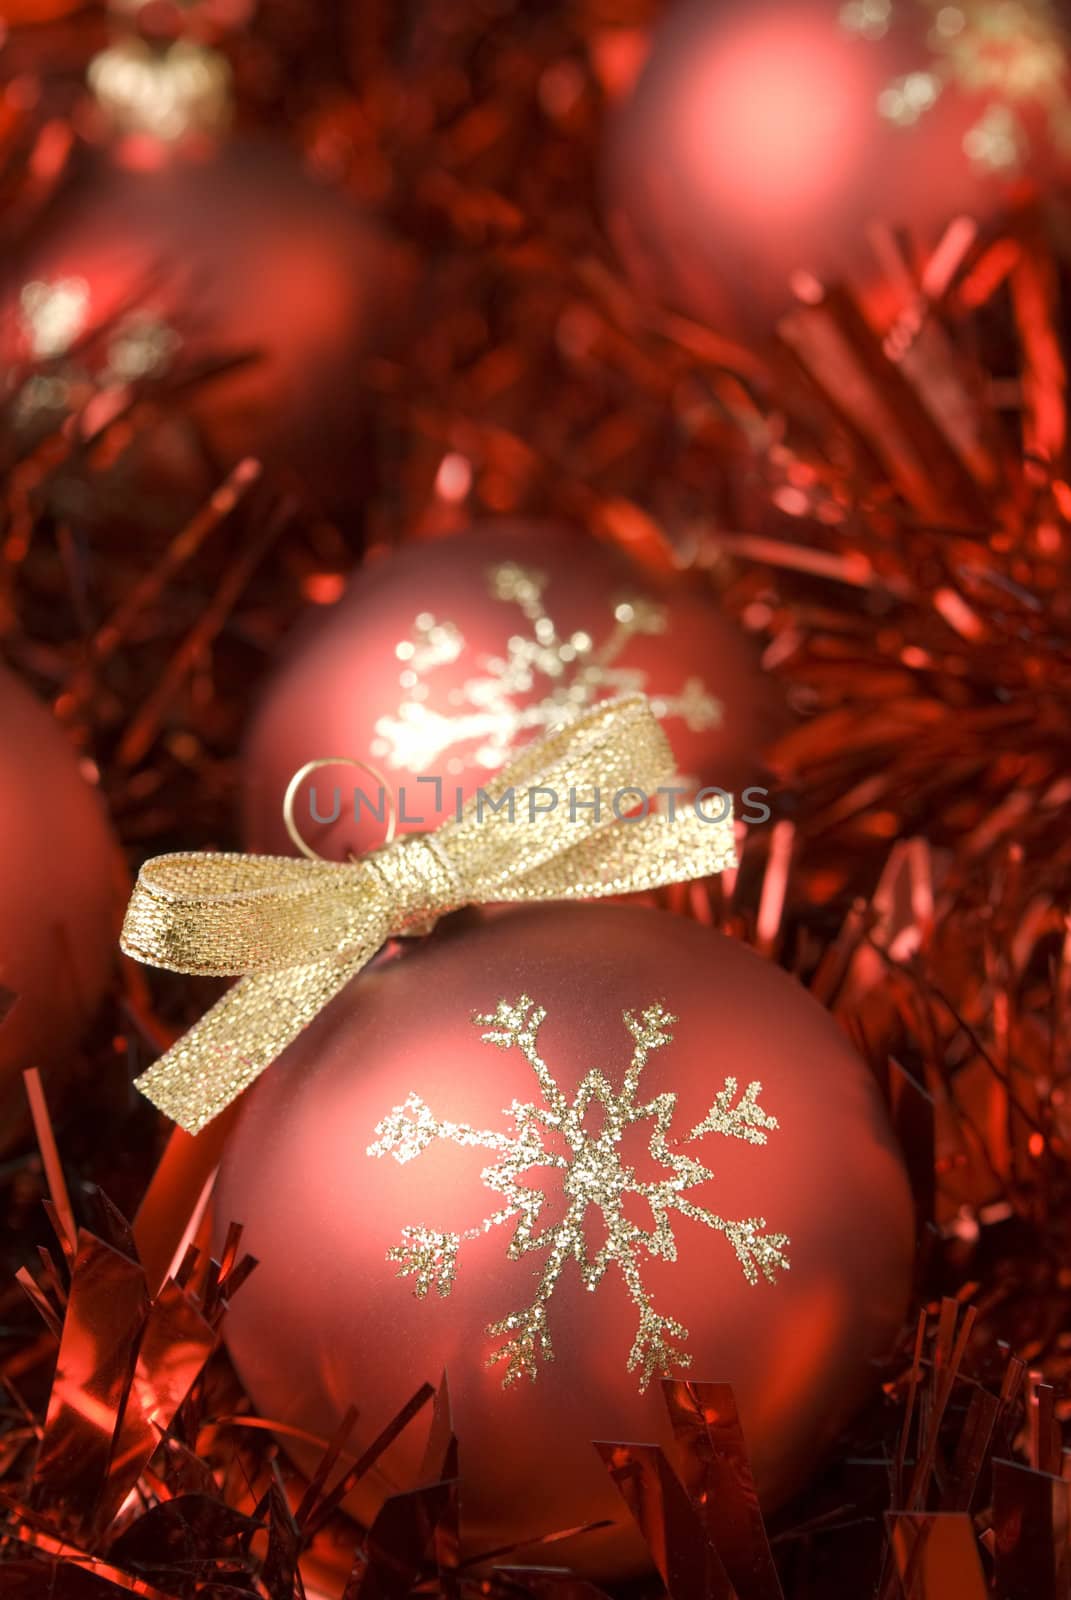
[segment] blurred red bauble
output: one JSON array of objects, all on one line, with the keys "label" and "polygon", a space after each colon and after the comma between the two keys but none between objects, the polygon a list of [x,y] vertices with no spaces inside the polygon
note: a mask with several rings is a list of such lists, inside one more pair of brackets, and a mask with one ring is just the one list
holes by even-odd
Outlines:
[{"label": "blurred red bauble", "polygon": [[0,1143],[5,1143],[24,1121],[25,1098],[20,1074],[30,1067],[43,1068],[46,1082],[62,1080],[63,1053],[71,1048],[102,997],[115,963],[122,899],[120,858],[99,797],[79,771],[75,756],[48,713],[11,674],[0,668],[0,817],[0,987],[14,1002],[0,999]]},{"label": "blurred red bauble", "polygon": [[131,168],[112,155],[83,158],[6,274],[11,289],[1,310],[0,331],[10,367],[45,366],[60,378],[89,352],[100,382],[168,382],[169,378],[247,357],[232,370],[192,381],[170,403],[201,428],[211,458],[223,469],[247,454],[259,457],[272,469],[297,472],[312,499],[334,513],[360,506],[369,484],[369,394],[365,364],[374,355],[405,275],[397,249],[338,192],[311,177],[287,147],[239,138],[196,153],[142,140],[117,148],[152,153],[157,165]]},{"label": "blurred red bauble", "polygon": [[[789,977],[738,943],[661,912],[586,905],[529,909],[452,927],[362,975],[285,1054],[251,1094],[224,1158],[216,1204],[217,1226],[241,1220],[259,1269],[227,1317],[228,1348],[261,1416],[327,1438],[351,1403],[358,1405],[360,1451],[424,1381],[447,1371],[460,1454],[464,1540],[469,1555],[607,1518],[613,1526],[554,1546],[554,1561],[604,1576],[643,1567],[643,1549],[590,1441],[666,1439],[658,1376],[681,1371],[734,1385],[763,1504],[773,1506],[802,1484],[873,1379],[871,1365],[897,1334],[910,1290],[914,1229],[909,1188],[871,1076],[829,1016]],[[367,1517],[383,1495],[418,1481],[421,1428],[394,1445],[352,1509]]]},{"label": "blurred red bauble", "polygon": [[906,228],[922,245],[933,245],[951,219],[966,213],[985,224],[1029,181],[1050,183],[1071,178],[1071,59],[1060,15],[1051,0],[962,0],[956,5],[914,0],[699,0],[672,10],[655,34],[644,71],[611,132],[606,174],[608,223],[625,261],[645,289],[712,323],[768,333],[791,299],[790,281],[799,270],[827,281],[849,279],[865,293],[879,273],[867,229],[875,220]]},{"label": "blurred red bauble", "polygon": [[[455,812],[458,792],[467,797],[504,765],[511,749],[598,700],[636,689],[649,694],[661,716],[682,776],[731,791],[759,780],[759,754],[771,697],[747,640],[707,597],[680,586],[664,592],[608,547],[563,527],[493,523],[433,543],[415,544],[359,572],[336,609],[307,632],[267,695],[252,728],[245,763],[245,832],[252,850],[287,850],[281,803],[289,780],[307,761],[344,755],[374,764],[399,798],[399,827],[429,826]],[[383,828],[362,800],[354,820],[354,772],[331,766],[306,782],[296,810],[301,830],[322,853],[336,856],[382,843]],[[311,824],[333,814],[336,787],[342,813],[326,831]],[[376,782],[358,773],[356,785],[378,803]]]},{"label": "blurred red bauble", "polygon": [[0,22],[15,26],[55,20],[79,9],[86,4],[86,0],[0,0]]}]

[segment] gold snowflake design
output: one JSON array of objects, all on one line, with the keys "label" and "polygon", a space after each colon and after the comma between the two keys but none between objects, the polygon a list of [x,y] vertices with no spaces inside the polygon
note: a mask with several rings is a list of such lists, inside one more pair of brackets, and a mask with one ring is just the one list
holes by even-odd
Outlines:
[{"label": "gold snowflake design", "polygon": [[19,330],[31,362],[45,370],[31,371],[17,393],[15,413],[19,427],[47,423],[59,413],[86,404],[93,394],[166,374],[179,347],[179,336],[167,324],[149,311],[130,311],[108,330],[103,355],[91,357],[78,348],[94,336],[90,287],[83,278],[70,277],[26,282],[21,289],[19,299]]},{"label": "gold snowflake design", "polygon": [[[415,620],[413,637],[398,644],[395,651],[403,667],[399,683],[404,696],[396,713],[378,719],[371,752],[396,769],[426,772],[448,751],[474,746],[474,763],[491,771],[501,766],[520,735],[553,730],[574,719],[597,700],[646,690],[647,673],[616,664],[632,637],[665,633],[668,624],[665,608],[643,598],[624,598],[613,605],[613,626],[600,646],[586,631],[563,637],[544,606],[546,575],[512,562],[488,568],[489,595],[517,607],[529,629],[510,637],[504,657],[482,657],[479,673],[451,692],[449,715],[430,708],[428,676],[459,659],[467,644],[458,626],[422,612]],[[676,696],[652,696],[652,709],[660,719],[681,718],[692,732],[720,725],[724,710],[699,679],[693,677]],[[520,703],[535,694],[535,702]]]},{"label": "gold snowflake design", "polygon": [[[571,1103],[539,1053],[538,1032],[548,1013],[524,994],[514,1004],[501,999],[493,1013],[473,1017],[487,1043],[520,1051],[536,1076],[542,1103],[513,1103],[504,1114],[515,1124],[511,1132],[488,1131],[438,1118],[415,1093],[378,1125],[368,1155],[411,1162],[436,1140],[493,1151],[498,1161],[482,1170],[482,1181],[505,1203],[465,1233],[450,1233],[423,1226],[404,1227],[400,1244],[387,1252],[402,1276],[415,1278],[414,1295],[423,1299],[433,1287],[444,1297],[452,1291],[462,1245],[515,1220],[507,1255],[512,1262],[539,1251],[547,1254],[530,1304],[486,1328],[488,1336],[505,1340],[487,1363],[505,1362],[504,1386],[537,1375],[540,1360],[554,1359],[547,1311],[567,1261],[574,1258],[586,1289],[594,1293],[613,1262],[618,1267],[640,1318],[627,1369],[638,1372],[641,1391],[655,1377],[689,1365],[692,1357],[673,1342],[688,1340],[687,1328],[655,1308],[640,1271],[645,1254],[671,1262],[678,1258],[671,1217],[676,1213],[723,1234],[733,1247],[746,1280],[755,1286],[761,1273],[771,1284],[788,1267],[786,1234],[766,1234],[764,1217],[729,1220],[696,1204],[687,1193],[712,1179],[710,1170],[680,1149],[712,1133],[762,1146],[779,1123],[760,1107],[761,1084],[753,1081],[738,1099],[738,1081],[730,1075],[702,1121],[682,1141],[670,1137],[677,1096],[667,1091],[644,1103],[639,1097],[641,1076],[652,1052],[671,1044],[675,1017],[657,1002],[637,1014],[625,1010],[622,1018],[635,1046],[619,1091],[597,1070],[588,1071]],[[650,1122],[649,1154],[667,1170],[660,1181],[643,1182],[622,1159],[619,1146],[628,1127]],[[523,1183],[524,1174],[541,1167],[561,1170],[565,1202],[565,1218],[555,1225],[539,1227],[546,1194]],[[589,1251],[584,1224],[591,1207],[602,1213],[607,1239],[596,1254]],[[654,1225],[646,1229],[625,1214],[626,1198],[639,1195],[650,1207]],[[547,1147],[546,1134],[556,1135],[568,1154]],[[597,1129],[587,1124],[593,1105],[603,1113]]]},{"label": "gold snowflake design", "polygon": [[[928,37],[931,63],[888,83],[879,99],[879,114],[900,127],[912,127],[922,120],[950,85],[969,93],[993,97],[964,139],[964,151],[972,165],[984,172],[1007,174],[1017,171],[1030,150],[1027,130],[1014,104],[1032,101],[1045,112],[1055,148],[1071,156],[1071,98],[1067,90],[1068,47],[1053,0],[961,0],[957,5],[941,0],[913,0],[933,15]],[[883,39],[894,23],[897,0],[851,0],[841,8],[841,24],[869,39]]]}]

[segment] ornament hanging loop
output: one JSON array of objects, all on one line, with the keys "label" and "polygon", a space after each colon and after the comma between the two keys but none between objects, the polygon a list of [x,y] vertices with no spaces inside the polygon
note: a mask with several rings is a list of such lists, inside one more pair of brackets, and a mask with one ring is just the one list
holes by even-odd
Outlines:
[{"label": "ornament hanging loop", "polygon": [[297,824],[295,810],[298,794],[305,779],[318,770],[332,766],[347,766],[366,773],[379,785],[380,793],[385,796],[389,806],[386,836],[382,844],[387,847],[394,842],[397,831],[397,808],[394,795],[382,773],[374,766],[357,758],[343,757],[327,757],[310,761],[300,768],[290,780],[283,801],[283,819],[289,838],[299,852],[308,860],[319,862],[327,860],[305,841]]}]

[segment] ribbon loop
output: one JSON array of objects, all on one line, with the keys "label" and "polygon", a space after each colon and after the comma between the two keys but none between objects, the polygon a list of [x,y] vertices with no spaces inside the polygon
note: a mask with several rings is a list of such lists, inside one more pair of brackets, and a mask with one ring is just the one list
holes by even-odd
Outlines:
[{"label": "ribbon loop", "polygon": [[121,943],[126,952],[144,962],[186,973],[241,976],[241,981],[137,1082],[140,1089],[188,1132],[196,1133],[249,1085],[391,937],[428,929],[440,915],[466,905],[626,894],[710,875],[735,864],[731,811],[718,819],[693,808],[679,818],[622,815],[617,798],[641,790],[651,797],[675,770],[667,740],[645,697],[637,695],[602,704],[523,751],[462,812],[431,835],[409,834],[352,864],[233,854],[164,856],[143,867],[128,910]]},{"label": "ribbon loop", "polygon": [[356,908],[385,902],[382,885],[365,860],[353,866],[223,853],[219,854],[177,854],[156,858],[143,866],[123,924],[122,949],[140,961],[176,972],[209,976],[235,976],[291,969],[295,964],[295,951],[310,959],[335,955],[353,935]]}]

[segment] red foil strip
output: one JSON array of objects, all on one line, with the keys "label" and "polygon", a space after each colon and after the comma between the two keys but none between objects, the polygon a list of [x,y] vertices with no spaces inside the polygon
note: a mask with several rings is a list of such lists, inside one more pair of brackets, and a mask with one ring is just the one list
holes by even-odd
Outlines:
[{"label": "red foil strip", "polygon": [[968,1516],[956,1513],[927,1513],[892,1513],[888,1519],[892,1547],[903,1600],[986,1600],[990,1592],[982,1569],[972,1522]]},{"label": "red foil strip", "polygon": [[45,1428],[34,1476],[32,1503],[48,1510],[62,1526],[76,1532],[88,1532],[96,1522],[106,1496],[116,1440],[122,1425],[139,1342],[150,1304],[142,1268],[90,1234],[79,1233],[66,1314]]},{"label": "red foil strip", "polygon": [[1066,1480],[1041,1473],[1013,1461],[995,1461],[993,1469],[993,1551],[998,1593],[1002,1600],[1066,1600],[1071,1591],[1071,1485]]},{"label": "red foil strip", "polygon": [[439,1483],[389,1498],[378,1513],[365,1542],[364,1549],[345,1592],[345,1600],[405,1600],[419,1583],[437,1576],[441,1529],[444,1524],[449,1528],[456,1523],[456,1483]]},{"label": "red foil strip", "polygon": [[741,1600],[783,1600],[782,1589],[773,1560],[732,1388],[728,1385],[664,1379],[662,1389],[674,1435],[676,1466],[686,1491]]},{"label": "red foil strip", "polygon": [[879,340],[848,293],[831,288],[814,304],[801,305],[786,316],[778,327],[781,338],[834,409],[841,424],[864,445],[876,465],[889,474],[909,504],[923,516],[937,520],[961,520],[966,509],[982,510],[977,488],[959,458],[940,435],[903,374],[887,358]]},{"label": "red foil strip", "polygon": [[609,1475],[647,1543],[651,1556],[672,1600],[743,1600],[737,1596],[724,1566],[681,1483],[659,1446],[601,1442],[595,1446]]},{"label": "red foil strip", "polygon": [[101,1503],[100,1518],[105,1525],[117,1512],[149,1463],[163,1434],[168,1430],[215,1346],[215,1335],[190,1296],[168,1282],[153,1303],[144,1326],[121,1428],[109,1472],[107,1489]]}]

